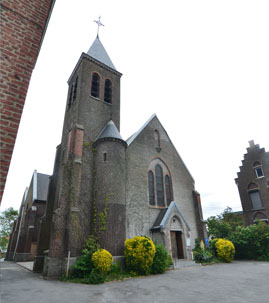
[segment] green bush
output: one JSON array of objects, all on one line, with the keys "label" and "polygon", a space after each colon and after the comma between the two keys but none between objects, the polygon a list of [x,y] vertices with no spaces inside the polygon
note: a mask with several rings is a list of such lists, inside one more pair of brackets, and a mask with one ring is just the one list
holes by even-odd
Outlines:
[{"label": "green bush", "polygon": [[78,258],[73,266],[73,268],[72,277],[76,278],[83,278],[88,276],[91,272],[93,268],[92,256],[94,252],[98,250],[100,248],[99,245],[96,240],[94,236],[90,236],[85,245],[82,251],[82,256]]},{"label": "green bush", "polygon": [[215,238],[209,241],[208,249],[211,253],[213,256],[217,257],[217,254],[216,243],[218,240],[218,238]]},{"label": "green bush", "polygon": [[84,283],[89,284],[100,284],[104,283],[106,275],[98,269],[97,268],[93,268],[90,274],[84,279]]},{"label": "green bush", "polygon": [[209,262],[213,261],[213,257],[214,257],[212,253],[208,250],[204,249],[206,250],[199,249],[201,250],[193,250],[193,254],[195,262],[198,263],[211,263]]},{"label": "green bush", "polygon": [[167,268],[169,268],[172,264],[173,266],[173,260],[171,256],[171,255],[168,254],[167,261],[166,260],[167,264]]},{"label": "green bush", "polygon": [[125,246],[124,254],[125,260],[126,268],[135,275],[136,274],[149,274],[151,270],[152,265],[155,254],[155,246],[150,238],[145,236],[137,236],[131,239],[127,239],[124,244]]},{"label": "green bush", "polygon": [[257,224],[254,224],[247,227],[238,227],[235,232],[232,233],[228,238],[234,243],[236,251],[236,256],[235,254],[236,259],[241,259],[264,260],[269,260],[269,227],[266,223],[262,222],[257,222]]},{"label": "green bush", "polygon": [[204,245],[201,245],[201,240],[199,239],[195,239],[195,246],[193,250],[193,254],[194,260],[196,263],[210,263],[214,261],[214,255],[211,251],[211,250],[207,248],[205,250]]},{"label": "green bush", "polygon": [[216,245],[217,255],[220,260],[228,263],[232,261],[234,257],[235,253],[235,248],[232,242],[228,240],[224,239],[218,239],[215,245],[215,247]]},{"label": "green bush", "polygon": [[168,253],[163,245],[159,244],[156,244],[155,246],[156,252],[154,257],[153,262],[151,269],[151,273],[154,274],[159,274],[165,272],[168,267],[169,267],[168,262],[169,262],[168,257]]}]

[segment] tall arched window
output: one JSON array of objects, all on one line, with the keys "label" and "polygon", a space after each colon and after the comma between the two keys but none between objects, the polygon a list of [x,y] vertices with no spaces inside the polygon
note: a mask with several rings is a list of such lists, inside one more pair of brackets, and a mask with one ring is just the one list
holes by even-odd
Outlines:
[{"label": "tall arched window", "polygon": [[157,163],[155,170],[156,178],[156,182],[157,200],[157,205],[161,207],[163,207],[165,206],[164,197],[163,178],[163,172],[162,167],[158,164]]},{"label": "tall arched window", "polygon": [[108,79],[106,79],[105,82],[104,100],[104,101],[108,103],[112,103],[112,84],[110,80]]},{"label": "tall arched window", "polygon": [[168,206],[169,206],[172,200],[171,185],[170,177],[167,175],[165,176],[165,180],[166,196],[166,201]]},{"label": "tall arched window", "polygon": [[91,92],[91,96],[98,98],[99,98],[99,93],[100,79],[99,75],[96,73],[94,73],[92,77]]},{"label": "tall arched window", "polygon": [[155,205],[155,196],[154,179],[154,175],[152,171],[150,170],[148,173],[148,179],[149,195],[149,201],[150,205]]}]

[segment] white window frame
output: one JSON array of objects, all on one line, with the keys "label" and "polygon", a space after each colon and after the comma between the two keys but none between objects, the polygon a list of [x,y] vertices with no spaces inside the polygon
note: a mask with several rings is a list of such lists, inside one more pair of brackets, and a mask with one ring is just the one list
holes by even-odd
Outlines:
[{"label": "white window frame", "polygon": [[[256,175],[256,176],[258,179],[263,178],[264,178],[264,172],[262,168],[262,165],[261,165],[254,167]],[[257,172],[257,169],[261,169],[262,175],[263,176],[259,176]]]}]

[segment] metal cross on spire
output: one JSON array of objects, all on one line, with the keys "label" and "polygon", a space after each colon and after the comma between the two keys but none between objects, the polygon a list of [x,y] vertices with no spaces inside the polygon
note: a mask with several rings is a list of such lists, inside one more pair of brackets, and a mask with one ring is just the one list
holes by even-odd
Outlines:
[{"label": "metal cross on spire", "polygon": [[99,36],[99,28],[100,26],[104,26],[104,24],[102,24],[100,20],[101,16],[99,16],[98,20],[94,20],[94,22],[98,25],[97,36],[98,38]]}]

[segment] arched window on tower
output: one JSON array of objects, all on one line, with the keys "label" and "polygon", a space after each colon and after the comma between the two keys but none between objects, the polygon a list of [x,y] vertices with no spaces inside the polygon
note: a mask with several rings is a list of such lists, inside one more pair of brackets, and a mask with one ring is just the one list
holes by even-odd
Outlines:
[{"label": "arched window on tower", "polygon": [[161,207],[163,207],[165,206],[164,197],[163,177],[163,172],[162,167],[158,164],[157,163],[155,170],[156,178],[156,182],[157,200],[157,205]]},{"label": "arched window on tower", "polygon": [[169,206],[172,200],[171,185],[171,181],[169,176],[167,174],[165,177],[165,182],[166,194],[166,198],[167,206]]},{"label": "arched window on tower", "polygon": [[148,179],[149,195],[149,201],[150,205],[155,205],[155,196],[154,179],[154,175],[152,171],[150,170],[148,173]]},{"label": "arched window on tower", "polygon": [[99,98],[99,93],[100,79],[99,75],[96,73],[94,73],[92,77],[91,90],[91,96],[98,98]]},{"label": "arched window on tower", "polygon": [[106,79],[105,82],[104,100],[104,101],[108,103],[112,103],[112,82],[108,79]]}]

